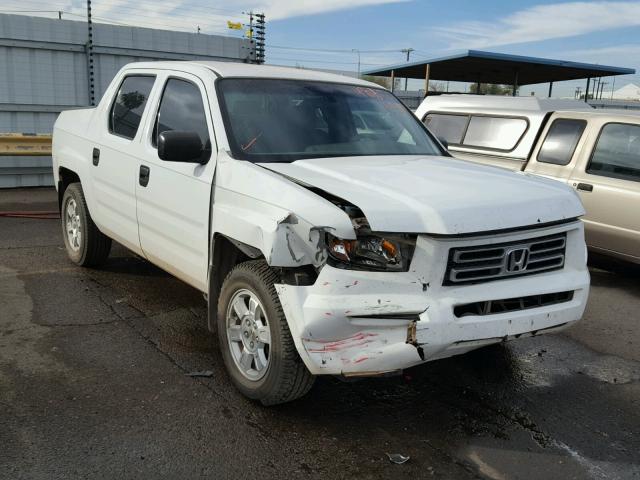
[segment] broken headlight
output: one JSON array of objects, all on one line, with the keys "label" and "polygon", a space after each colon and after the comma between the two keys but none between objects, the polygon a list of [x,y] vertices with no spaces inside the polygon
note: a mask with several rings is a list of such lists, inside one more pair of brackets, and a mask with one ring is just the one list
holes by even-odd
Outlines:
[{"label": "broken headlight", "polygon": [[340,268],[368,270],[395,271],[407,271],[415,248],[416,236],[408,235],[399,235],[369,234],[365,236],[360,236],[355,240],[344,240],[329,234],[327,240],[327,245],[329,256],[328,262],[333,266]]}]

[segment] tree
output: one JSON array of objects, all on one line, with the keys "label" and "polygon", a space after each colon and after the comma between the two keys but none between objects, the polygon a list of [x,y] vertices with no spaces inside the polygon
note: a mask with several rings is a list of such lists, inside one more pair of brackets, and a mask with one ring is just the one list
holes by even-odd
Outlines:
[{"label": "tree", "polygon": [[[480,94],[487,95],[511,95],[513,91],[513,87],[508,85],[490,84],[480,84]],[[470,88],[471,93],[477,94],[477,84],[472,84]]]},{"label": "tree", "polygon": [[443,82],[431,81],[429,84],[429,91],[431,92],[435,92],[442,93],[446,91],[446,84]]},{"label": "tree", "polygon": [[373,76],[369,75],[364,75],[360,78],[363,80],[378,84],[379,85],[385,88],[390,89],[391,87],[391,81],[390,77]]}]

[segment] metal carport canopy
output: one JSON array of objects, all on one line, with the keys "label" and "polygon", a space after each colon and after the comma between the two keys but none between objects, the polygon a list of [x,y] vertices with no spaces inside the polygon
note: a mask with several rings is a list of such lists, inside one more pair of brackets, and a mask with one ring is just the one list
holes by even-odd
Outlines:
[{"label": "metal carport canopy", "polygon": [[453,81],[497,84],[522,85],[629,74],[635,74],[635,69],[532,57],[473,50],[469,50],[453,55],[427,60],[387,66],[362,72],[366,75],[422,79],[428,78],[432,80]]}]

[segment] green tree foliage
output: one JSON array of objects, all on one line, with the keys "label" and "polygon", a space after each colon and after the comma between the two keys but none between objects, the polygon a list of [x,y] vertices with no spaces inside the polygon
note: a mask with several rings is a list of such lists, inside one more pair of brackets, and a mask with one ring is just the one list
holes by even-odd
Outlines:
[{"label": "green tree foliage", "polygon": [[364,75],[360,78],[363,80],[378,84],[379,85],[385,88],[390,89],[391,85],[391,81],[390,77],[373,76],[369,75]]},{"label": "green tree foliage", "polygon": [[[513,87],[508,85],[488,84],[480,84],[480,94],[487,95],[511,95]],[[470,92],[475,94],[479,92],[477,92],[477,84],[472,84],[470,88]]]}]

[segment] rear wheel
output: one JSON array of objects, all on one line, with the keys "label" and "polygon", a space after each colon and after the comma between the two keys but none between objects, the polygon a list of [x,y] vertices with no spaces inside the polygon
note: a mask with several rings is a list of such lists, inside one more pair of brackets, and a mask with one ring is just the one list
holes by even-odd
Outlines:
[{"label": "rear wheel", "polygon": [[111,246],[111,239],[102,233],[97,227],[90,216],[82,188],[80,183],[71,183],[65,190],[62,201],[61,216],[61,221],[65,245],[69,258],[78,265],[90,267],[103,264],[109,254]]},{"label": "rear wheel", "polygon": [[239,264],[229,274],[223,283],[218,304],[217,321],[219,342],[226,368],[234,384],[246,397],[261,401],[265,406],[291,401],[304,395],[312,387],[314,379],[300,359],[292,338],[274,286],[278,280],[277,276],[263,260],[257,260]]}]

